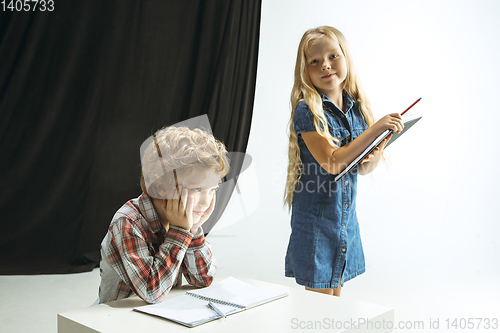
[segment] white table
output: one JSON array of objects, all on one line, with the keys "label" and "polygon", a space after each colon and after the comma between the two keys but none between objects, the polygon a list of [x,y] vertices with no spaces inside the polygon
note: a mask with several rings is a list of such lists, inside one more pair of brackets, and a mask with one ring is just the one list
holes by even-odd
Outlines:
[{"label": "white table", "polygon": [[[390,332],[394,317],[394,310],[389,307],[351,300],[308,291],[301,288],[295,288],[237,277],[241,280],[256,286],[288,292],[288,296],[242,312],[192,328],[188,328],[165,319],[133,311],[132,308],[148,304],[137,297],[133,297],[73,311],[58,314],[58,333],[118,332],[122,333],[133,332],[179,332],[188,331],[200,333],[205,332],[299,332],[303,331],[348,332]],[[170,290],[167,298],[174,297],[193,287],[184,286]],[[352,328],[353,323],[361,324],[360,328]]]}]

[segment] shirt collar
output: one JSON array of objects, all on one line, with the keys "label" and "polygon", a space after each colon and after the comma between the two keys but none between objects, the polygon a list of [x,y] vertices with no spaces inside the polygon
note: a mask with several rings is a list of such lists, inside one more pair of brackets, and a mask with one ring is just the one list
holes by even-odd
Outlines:
[{"label": "shirt collar", "polygon": [[138,200],[139,205],[139,209],[141,213],[145,218],[153,232],[153,233],[157,233],[162,227],[162,225],[159,217],[155,210],[153,205],[152,200],[146,193],[142,193]]},{"label": "shirt collar", "polygon": [[318,90],[318,92],[320,95],[323,102],[327,102],[331,104],[339,110],[344,113],[348,113],[355,103],[354,99],[344,90],[343,91],[343,101],[345,105],[345,112],[341,110],[324,94]]}]

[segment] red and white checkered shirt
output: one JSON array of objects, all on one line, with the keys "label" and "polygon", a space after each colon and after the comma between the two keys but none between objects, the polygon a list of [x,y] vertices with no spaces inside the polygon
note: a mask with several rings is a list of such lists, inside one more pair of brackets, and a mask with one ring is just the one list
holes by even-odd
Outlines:
[{"label": "red and white checkered shirt", "polygon": [[99,304],[127,297],[134,293],[147,302],[152,303],[160,302],[170,289],[182,281],[180,270],[190,285],[205,287],[211,284],[217,268],[208,242],[206,242],[201,227],[198,235],[194,236],[190,232],[178,227],[171,226],[167,232],[154,209],[151,199],[144,193],[139,197],[129,201],[117,211],[112,220],[107,233],[101,244],[101,282],[99,290]]}]

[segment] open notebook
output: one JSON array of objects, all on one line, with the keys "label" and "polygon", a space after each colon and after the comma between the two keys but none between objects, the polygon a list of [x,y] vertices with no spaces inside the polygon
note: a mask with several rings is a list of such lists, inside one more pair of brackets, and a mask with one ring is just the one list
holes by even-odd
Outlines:
[{"label": "open notebook", "polygon": [[182,295],[168,299],[158,304],[150,305],[134,308],[134,310],[153,315],[162,317],[192,328],[193,327],[222,317],[208,305],[210,301],[226,316],[287,296],[286,292],[280,292],[264,288],[253,286],[230,276],[229,278],[205,288],[189,291]]}]

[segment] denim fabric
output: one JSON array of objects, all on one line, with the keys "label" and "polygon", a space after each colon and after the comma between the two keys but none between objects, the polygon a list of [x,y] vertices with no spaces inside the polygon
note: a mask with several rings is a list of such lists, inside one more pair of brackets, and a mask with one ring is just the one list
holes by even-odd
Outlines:
[{"label": "denim fabric", "polygon": [[[365,271],[365,263],[356,211],[357,175],[359,170],[354,169],[337,182],[334,181],[335,176],[325,171],[312,156],[299,133],[315,131],[312,114],[305,102],[301,102],[296,109],[294,124],[298,136],[302,165],[302,175],[296,187],[292,204],[291,221],[291,233],[285,260],[285,276],[295,278],[297,283],[314,289],[327,288],[338,288],[340,277],[342,284]],[[356,102],[344,92],[345,112],[341,111],[326,96],[322,96],[325,114],[331,134],[338,138],[343,147],[368,128]],[[349,128],[345,127],[339,116],[341,114],[346,117]]]}]

